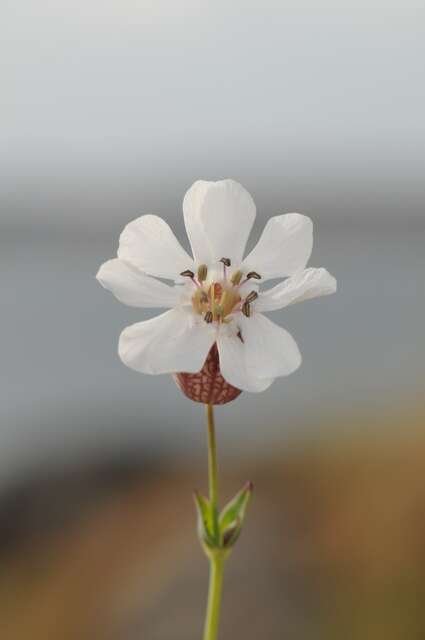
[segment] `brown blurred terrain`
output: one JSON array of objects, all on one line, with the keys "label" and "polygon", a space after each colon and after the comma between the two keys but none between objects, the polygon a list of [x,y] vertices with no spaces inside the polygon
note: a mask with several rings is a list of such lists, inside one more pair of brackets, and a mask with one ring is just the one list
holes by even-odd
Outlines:
[{"label": "brown blurred terrain", "polygon": [[[265,461],[248,460],[240,468],[222,469],[222,498],[229,498],[249,476],[255,483],[255,495],[242,538],[227,565],[221,638],[274,639],[418,640],[425,637],[425,488],[424,477],[425,453],[424,418],[417,415],[404,419],[402,432],[391,424],[370,425],[373,436],[342,442],[278,454]],[[3,496],[0,506],[1,538],[0,610],[2,640],[141,640],[196,640],[200,638],[206,597],[207,566],[196,541],[191,493],[194,487],[205,488],[205,469],[185,469],[135,459],[97,463],[56,473],[46,471]]]}]

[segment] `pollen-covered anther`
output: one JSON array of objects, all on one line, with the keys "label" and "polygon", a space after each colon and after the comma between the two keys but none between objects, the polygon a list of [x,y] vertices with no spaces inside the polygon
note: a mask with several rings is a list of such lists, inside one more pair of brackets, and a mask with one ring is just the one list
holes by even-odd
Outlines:
[{"label": "pollen-covered anther", "polygon": [[204,317],[205,322],[208,324],[212,323],[213,319],[213,314],[211,311],[207,311]]},{"label": "pollen-covered anther", "polygon": [[220,259],[220,262],[224,264],[226,267],[230,267],[231,265],[231,260],[228,258],[223,257],[223,258]]},{"label": "pollen-covered anther", "polygon": [[197,272],[197,277],[199,282],[203,282],[207,279],[208,271],[207,265],[203,264],[199,266]]},{"label": "pollen-covered anther", "polygon": [[250,317],[251,313],[251,307],[249,302],[244,302],[242,306],[242,313],[248,318]]},{"label": "pollen-covered anther", "polygon": [[262,276],[256,272],[254,271],[252,271],[248,273],[246,277],[248,279],[255,279],[259,280],[262,279]]},{"label": "pollen-covered anther", "polygon": [[188,277],[192,279],[194,278],[194,272],[188,269],[184,271],[179,274],[184,277]]},{"label": "pollen-covered anther", "polygon": [[258,293],[255,291],[251,291],[245,299],[246,304],[247,303],[250,303],[254,301],[258,298]]},{"label": "pollen-covered anther", "polygon": [[232,274],[230,281],[234,286],[238,286],[242,280],[243,274],[242,272],[238,270]]}]

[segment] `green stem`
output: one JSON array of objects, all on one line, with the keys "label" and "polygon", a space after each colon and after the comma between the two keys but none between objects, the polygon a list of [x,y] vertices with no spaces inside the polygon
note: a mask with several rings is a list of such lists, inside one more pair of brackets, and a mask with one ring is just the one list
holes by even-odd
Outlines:
[{"label": "green stem", "polygon": [[[224,555],[222,549],[211,549],[208,554],[210,566],[210,571],[208,601],[203,640],[217,640],[219,618],[221,599],[223,578],[224,560]],[[213,405],[208,404],[207,409],[208,431],[208,457],[209,479],[209,495],[213,518],[214,539],[219,540],[220,536],[218,516],[218,489],[217,456]]]},{"label": "green stem", "polygon": [[210,571],[209,588],[207,612],[206,616],[203,640],[216,640],[218,636],[218,628],[223,579],[224,559],[223,555],[219,552],[211,553],[210,560]]},{"label": "green stem", "polygon": [[217,457],[217,453],[213,405],[209,404],[206,405],[207,411],[208,433],[208,463],[209,485],[209,496],[213,517],[213,533],[215,538],[219,539],[218,506],[218,480]]}]

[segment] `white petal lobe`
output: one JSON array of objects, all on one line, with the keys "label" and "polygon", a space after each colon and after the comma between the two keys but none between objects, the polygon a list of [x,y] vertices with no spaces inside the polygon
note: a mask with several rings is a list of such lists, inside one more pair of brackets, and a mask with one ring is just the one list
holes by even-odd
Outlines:
[{"label": "white petal lobe", "polygon": [[297,344],[291,335],[284,329],[280,327],[260,313],[255,313],[249,318],[242,316],[239,322],[246,353],[246,365],[248,369],[260,378],[269,378],[289,375],[301,365],[301,356]]},{"label": "white petal lobe", "polygon": [[235,335],[220,334],[218,338],[217,343],[219,353],[220,369],[225,380],[235,387],[250,392],[261,392],[267,389],[274,381],[273,377],[267,378],[258,376],[256,370],[249,366],[246,356],[246,351],[245,346],[239,338]]},{"label": "white petal lobe", "polygon": [[217,261],[224,257],[230,259],[234,267],[238,267],[242,259],[248,237],[255,219],[256,209],[254,202],[251,196],[240,184],[233,180],[223,180],[215,182],[200,181],[194,183],[185,196],[183,206],[186,229],[191,243],[194,258],[197,263]]},{"label": "white petal lobe", "polygon": [[203,201],[210,182],[199,180],[193,184],[191,188],[186,192],[183,202],[183,211],[185,227],[190,243],[194,260],[197,265],[204,264],[211,265],[213,258],[211,249],[200,215]]},{"label": "white petal lobe", "polygon": [[149,320],[135,324],[126,328],[121,334],[119,342],[119,355],[124,364],[137,371],[148,374],[159,374],[177,372],[188,372],[195,373],[201,370],[209,351],[215,340],[215,332],[200,318],[196,318],[191,311],[181,308],[169,310],[161,315]]},{"label": "white petal lobe", "polygon": [[118,254],[119,258],[131,263],[144,272],[154,276],[175,280],[179,280],[179,274],[186,269],[193,269],[193,261],[181,246],[167,223],[159,217],[154,215],[144,215],[130,222],[121,233]]},{"label": "white petal lobe", "polygon": [[258,243],[244,261],[243,266],[244,271],[256,271],[262,276],[262,280],[293,275],[300,270],[305,268],[311,254],[313,243],[313,226],[310,218],[297,213],[290,213],[271,218],[267,223]]},{"label": "white petal lobe", "polygon": [[283,308],[295,303],[314,298],[335,293],[337,286],[336,280],[326,269],[320,268],[309,268],[291,277],[272,288],[267,291],[261,293],[255,304],[255,310],[263,312],[271,311]]},{"label": "white petal lobe", "polygon": [[127,305],[135,307],[159,308],[163,307],[167,308],[175,306],[180,302],[182,295],[182,286],[170,286],[143,273],[134,266],[119,259],[113,259],[104,263],[100,268],[96,277],[103,287],[113,293],[118,300]]}]

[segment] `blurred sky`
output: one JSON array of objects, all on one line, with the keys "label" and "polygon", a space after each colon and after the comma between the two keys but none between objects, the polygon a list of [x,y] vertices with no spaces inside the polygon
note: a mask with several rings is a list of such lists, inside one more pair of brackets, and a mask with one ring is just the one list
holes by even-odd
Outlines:
[{"label": "blurred sky", "polygon": [[[404,202],[402,215],[421,215],[424,138],[424,84],[423,79],[425,12],[422,3],[398,2],[373,3],[359,2],[269,2],[141,1],[48,0],[9,2],[2,3],[2,168],[8,217],[78,220],[85,226],[114,218],[106,206],[112,197],[115,215],[129,211],[129,197],[136,190],[139,208],[159,206],[158,192],[175,202],[177,193],[197,176],[243,176],[247,182],[260,181],[261,189],[285,194],[292,185],[303,189],[308,182],[333,197],[331,190],[354,197],[357,190],[386,192],[387,203],[378,210],[383,215],[396,215],[389,199]],[[340,206],[337,215],[350,217],[353,210]],[[357,206],[356,214],[370,218],[371,211]]]},{"label": "blurred sky", "polygon": [[258,397],[246,394],[219,414],[228,425],[227,442],[258,447],[321,417],[373,410],[390,412],[405,400],[416,402],[423,387],[425,352],[423,335],[425,243],[423,176],[425,143],[423,66],[424,60],[425,10],[419,3],[227,2],[46,1],[6,2],[1,5],[1,67],[2,87],[0,164],[2,307],[2,330],[0,459],[10,462],[7,471],[46,451],[95,450],[102,443],[113,449],[137,441],[149,450],[203,446],[202,410],[179,395],[169,378],[140,376],[122,366],[116,355],[117,336],[124,325],[150,315],[124,308],[93,281],[99,264],[114,254],[122,226],[142,213],[154,212],[165,217],[185,243],[180,201],[194,179],[237,178],[252,192],[259,210],[251,244],[270,215],[295,210],[311,215],[318,231],[311,266],[326,266],[340,279],[339,295],[297,307],[278,316],[298,341],[305,360],[301,371]]}]

